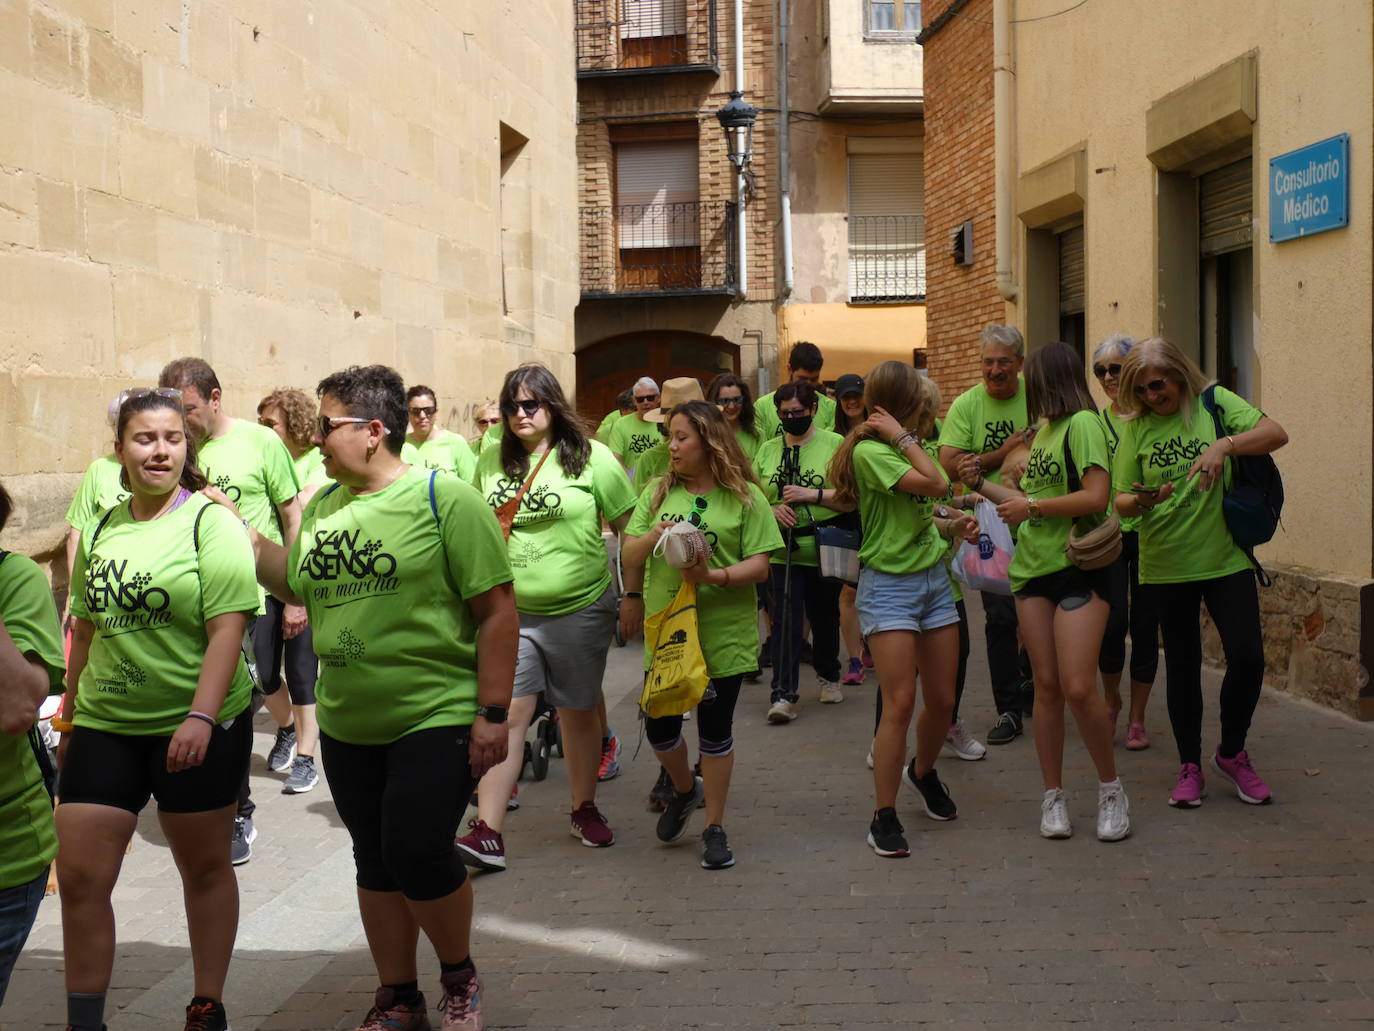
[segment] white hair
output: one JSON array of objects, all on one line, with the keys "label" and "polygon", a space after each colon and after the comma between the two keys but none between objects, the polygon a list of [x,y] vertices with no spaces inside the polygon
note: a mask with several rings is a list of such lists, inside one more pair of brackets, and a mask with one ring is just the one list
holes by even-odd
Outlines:
[{"label": "white hair", "polygon": [[1093,352],[1092,361],[1096,363],[1112,357],[1124,357],[1132,348],[1136,342],[1134,338],[1126,334],[1116,333],[1103,340]]},{"label": "white hair", "polygon": [[642,387],[646,387],[656,392],[659,390],[659,386],[652,378],[645,376],[637,380],[633,385],[632,390],[637,390]]},{"label": "white hair", "polygon": [[984,353],[989,346],[994,345],[1007,347],[1017,358],[1024,357],[1024,340],[1020,331],[1015,326],[994,324],[987,327],[981,334],[981,349]]}]

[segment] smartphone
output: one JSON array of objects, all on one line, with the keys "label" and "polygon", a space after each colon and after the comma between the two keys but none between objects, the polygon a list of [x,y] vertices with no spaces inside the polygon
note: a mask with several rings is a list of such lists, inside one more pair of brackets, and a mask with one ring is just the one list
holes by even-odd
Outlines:
[{"label": "smartphone", "polygon": [[1160,487],[1151,488],[1139,483],[1132,483],[1132,492],[1137,495],[1154,496],[1160,492]]}]

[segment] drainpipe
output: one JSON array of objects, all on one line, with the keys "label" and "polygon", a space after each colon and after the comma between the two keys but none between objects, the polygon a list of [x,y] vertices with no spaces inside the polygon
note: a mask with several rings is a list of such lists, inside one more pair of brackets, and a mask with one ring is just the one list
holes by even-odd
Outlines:
[{"label": "drainpipe", "polygon": [[[747,296],[748,284],[747,232],[745,214],[746,182],[742,168],[737,175],[736,187],[737,199],[737,240],[738,248],[737,297],[742,300]],[[743,93],[745,89],[744,74],[744,59],[743,0],[734,0],[734,78],[735,88]]]},{"label": "drainpipe", "polygon": [[1013,105],[1014,89],[1011,13],[1012,0],[993,0],[994,97],[995,165],[995,272],[997,288],[1002,299],[1015,302],[1020,291],[1015,277],[1013,249],[1014,131]]},{"label": "drainpipe", "polygon": [[782,297],[790,299],[794,286],[793,248],[791,212],[790,167],[789,68],[789,29],[790,7],[789,0],[779,0],[779,53],[780,63],[779,86],[779,126],[781,215],[782,265],[783,278]]}]

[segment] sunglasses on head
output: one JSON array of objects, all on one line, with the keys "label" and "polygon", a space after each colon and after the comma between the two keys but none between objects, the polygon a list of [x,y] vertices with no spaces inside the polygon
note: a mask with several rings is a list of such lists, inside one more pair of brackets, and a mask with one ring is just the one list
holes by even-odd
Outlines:
[{"label": "sunglasses on head", "polygon": [[427,407],[418,406],[409,408],[410,415],[417,417],[433,417],[437,411],[437,406],[429,406]]},{"label": "sunglasses on head", "polygon": [[360,417],[331,417],[320,415],[317,423],[319,434],[322,439],[326,438],[336,429],[343,425],[352,424],[367,424],[373,420]]},{"label": "sunglasses on head", "polygon": [[152,395],[164,397],[181,403],[183,398],[182,391],[178,389],[158,387],[159,388],[129,388],[121,391],[117,403],[121,407],[127,402],[134,399]]},{"label": "sunglasses on head", "polygon": [[1095,377],[1099,379],[1103,379],[1109,374],[1115,377],[1120,375],[1122,367],[1121,363],[1114,363],[1106,366],[1100,365],[1094,365],[1092,370]]},{"label": "sunglasses on head", "polygon": [[1158,379],[1142,384],[1137,384],[1134,388],[1135,395],[1143,397],[1148,392],[1159,393],[1163,392],[1167,387],[1167,381],[1164,379]]},{"label": "sunglasses on head", "polygon": [[694,526],[699,528],[703,521],[703,514],[708,506],[707,499],[703,496],[696,496],[694,499],[694,510],[688,516],[688,521]]},{"label": "sunglasses on head", "polygon": [[526,399],[504,402],[501,407],[502,412],[507,416],[514,416],[518,411],[529,417],[533,416],[545,402],[535,399]]}]

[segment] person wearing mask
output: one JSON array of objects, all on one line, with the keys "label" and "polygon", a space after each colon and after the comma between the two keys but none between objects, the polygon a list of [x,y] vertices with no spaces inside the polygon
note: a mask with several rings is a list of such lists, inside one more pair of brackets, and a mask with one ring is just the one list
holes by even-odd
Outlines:
[{"label": "person wearing mask", "polygon": [[[821,373],[824,363],[823,355],[815,344],[803,341],[794,345],[788,357],[789,382],[806,382],[818,392],[818,404],[815,422],[819,429],[833,430],[835,423],[836,401],[822,393]],[[755,434],[761,440],[780,435],[783,431],[779,420],[774,392],[762,396],[755,403]]]},{"label": "person wearing mask", "polygon": [[[625,598],[621,608],[621,632],[627,640],[641,631],[645,611],[658,612],[670,605],[684,579],[698,585],[699,638],[711,684],[695,713],[701,759],[701,777],[694,776],[682,734],[682,715],[646,719],[646,737],[672,782],[673,795],[659,818],[656,837],[668,844],[684,836],[690,815],[704,796],[706,817],[701,865],[706,869],[727,868],[735,862],[724,827],[725,808],[734,762],[733,716],[744,674],[754,669],[758,647],[755,586],[768,576],[768,556],[783,545],[775,519],[726,420],[713,403],[692,400],[671,410],[669,422],[670,470],[644,487],[631,519],[623,547]],[[701,530],[712,550],[695,565],[679,571],[654,552],[661,536],[671,525],[685,520]],[[645,640],[645,668],[651,661],[655,642]]]},{"label": "person wearing mask", "polygon": [[1051,839],[1067,838],[1073,833],[1063,787],[1064,713],[1066,702],[1098,775],[1097,837],[1103,841],[1122,841],[1130,832],[1129,801],[1116,771],[1107,706],[1097,691],[1097,656],[1108,616],[1108,571],[1085,570],[1073,564],[1065,549],[1071,533],[1088,531],[1107,516],[1110,502],[1109,455],[1105,429],[1085,382],[1079,353],[1067,343],[1055,342],[1034,352],[1026,364],[1026,397],[1029,418],[1046,420],[1036,435],[1018,490],[966,471],[965,485],[996,503],[1003,522],[1020,528],[1009,572],[1022,636],[1029,653],[1037,696],[1034,736],[1043,782],[1040,834]]},{"label": "person wearing mask", "polygon": [[818,402],[816,392],[808,383],[788,383],[774,394],[785,435],[763,441],[752,465],[771,507],[786,546],[770,557],[772,676],[768,721],[777,725],[797,719],[803,622],[808,620],[812,631],[812,661],[820,703],[833,704],[844,700],[839,684],[839,638],[838,582],[820,576],[815,526],[851,509],[836,502],[834,488],[828,479],[829,464],[844,438],[813,425]]},{"label": "person wearing mask", "polygon": [[111,508],[81,533],[72,585],[73,632],[64,710],[53,726],[60,731],[61,793],[56,815],[68,1020],[71,1031],[100,1031],[116,950],[116,923],[111,898],[129,840],[150,797],[157,801],[159,824],[181,875],[194,975],[194,996],[186,1012],[187,1031],[224,1031],[229,1027],[222,998],[238,922],[238,887],[229,855],[237,795],[248,766],[252,739],[250,704],[252,682],[242,651],[244,630],[260,602],[250,545],[238,519],[200,494],[207,482],[196,464],[196,441],[174,390],[134,392],[121,406],[114,440],[130,499]]},{"label": "person wearing mask", "polygon": [[640,461],[661,439],[656,425],[645,417],[648,413],[658,410],[660,394],[658,384],[650,377],[642,377],[633,386],[633,400],[637,411],[626,415],[616,422],[610,433],[608,445],[615,456],[626,469],[632,483],[642,488],[644,480],[637,472]]},{"label": "person wearing mask", "polygon": [[406,424],[405,386],[396,370],[376,365],[334,372],[319,383],[320,413],[315,438],[333,485],[315,496],[304,516],[302,532],[289,550],[259,532],[251,532],[259,580],[275,595],[307,606],[322,667],[317,693],[324,770],[339,816],[352,838],[360,913],[380,983],[363,1029],[428,1027],[424,997],[418,988],[416,942],[422,929],[433,947],[440,965],[442,1028],[481,1028],[481,986],[470,952],[473,888],[452,842],[477,779],[506,757],[506,727],[519,627],[506,552],[498,522],[475,488],[458,478],[409,466],[399,458]]},{"label": "person wearing mask", "polygon": [[737,441],[745,455],[752,461],[761,443],[761,438],[756,431],[756,413],[749,386],[741,379],[732,373],[723,373],[713,379],[707,390],[706,399],[717,405],[735,433]]},{"label": "person wearing mask", "polygon": [[540,695],[557,709],[571,797],[570,832],[588,847],[609,847],[616,837],[595,803],[603,736],[598,707],[617,612],[618,590],[611,578],[601,526],[604,519],[618,535],[624,530],[636,498],[622,467],[605,446],[588,438],[554,375],[545,366],[527,363],[508,373],[500,393],[507,429],[500,450],[492,449],[479,463],[473,483],[494,510],[519,495],[520,501],[507,544],[513,574],[520,635],[506,759],[483,776],[478,789],[478,818],[469,822],[470,833],[456,840],[465,863],[484,869],[505,869],[506,855],[502,827],[508,801],[523,764],[523,743]]},{"label": "person wearing mask", "polygon": [[[291,633],[284,625],[284,604],[269,594],[265,599],[266,619],[283,624],[283,632],[270,661],[258,668],[260,688],[269,697],[282,687],[282,666],[285,659],[285,681],[292,710],[295,751],[281,791],[285,794],[304,794],[317,786],[319,777],[315,762],[318,745],[318,726],[315,713],[315,690],[318,668],[308,619],[298,633]],[[319,451],[312,442],[315,423],[315,404],[302,390],[281,388],[264,397],[258,404],[258,422],[278,435],[292,458],[300,486],[299,501],[304,507],[320,488],[329,484]]]},{"label": "person wearing mask", "polygon": [[[1289,437],[1278,423],[1231,391],[1215,385],[1173,344],[1157,336],[1135,345],[1122,363],[1118,396],[1124,407],[1113,473],[1117,512],[1127,518],[1139,516],[1140,581],[1154,590],[1163,642],[1168,710],[1181,765],[1169,805],[1188,809],[1201,805],[1205,789],[1202,761],[1201,606],[1204,602],[1221,639],[1227,665],[1220,692],[1220,740],[1210,762],[1213,770],[1230,782],[1243,802],[1269,804],[1272,791],[1254,768],[1246,747],[1249,727],[1261,692],[1265,663],[1254,563],[1232,538],[1222,508],[1228,457],[1270,454],[1285,445]],[[1214,385],[1213,401],[1224,432],[1219,435],[1203,394]]]},{"label": "person wearing mask", "polygon": [[[0,1007],[4,1001],[10,978],[44,897],[49,867],[57,851],[51,799],[47,785],[46,754],[34,728],[38,709],[45,697],[62,693],[65,668],[60,626],[48,580],[34,560],[0,549]],[[14,508],[10,496],[0,484],[0,533]]]},{"label": "person wearing mask", "polygon": [[[1024,353],[1024,339],[1014,326],[992,325],[983,331],[981,342],[982,381],[952,401],[941,429],[940,463],[952,481],[963,478],[964,466],[994,484],[1001,482],[1001,465],[1015,450],[1029,442],[1035,432],[1028,425],[1024,384],[1020,376]],[[1022,734],[1025,685],[1019,653],[1015,603],[1011,597],[980,591],[985,621],[985,644],[995,706],[1000,716],[987,735],[987,744],[1006,745]]]},{"label": "person wearing mask", "polygon": [[[845,584],[840,589],[839,604],[841,636],[848,660],[848,666],[841,678],[841,685],[859,685],[863,683],[868,669],[872,669],[872,658],[861,638],[855,604],[855,587]],[[837,405],[834,430],[843,437],[866,421],[868,413],[864,403],[864,383],[862,377],[847,372],[835,380],[835,397]]]},{"label": "person wearing mask", "polygon": [[407,405],[410,428],[402,456],[408,463],[452,474],[463,480],[470,480],[476,464],[470,445],[458,434],[442,428],[437,421],[438,406],[435,392],[428,386],[418,384],[410,387],[407,393]]},{"label": "person wearing mask", "polygon": [[[200,467],[209,484],[233,499],[252,529],[280,543],[293,541],[300,523],[299,483],[292,458],[279,437],[271,429],[229,416],[222,408],[222,389],[213,368],[201,358],[177,358],[160,371],[159,388],[180,390],[187,427],[195,442]],[[295,605],[283,606],[279,620],[268,613],[264,595],[248,629],[258,670],[268,669],[287,636],[297,636],[306,626],[305,609]],[[276,736],[268,754],[267,765],[274,772],[289,773],[298,750],[289,693],[279,691],[265,697],[265,705],[277,724]],[[238,865],[249,861],[257,834],[249,775],[245,769],[231,848],[233,862]]]},{"label": "person wearing mask", "polygon": [[[873,653],[882,697],[882,715],[872,748],[876,802],[867,842],[879,857],[901,857],[911,854],[895,809],[899,781],[903,780],[921,796],[926,814],[939,822],[954,819],[958,810],[934,767],[952,720],[958,659],[958,615],[943,562],[946,546],[932,520],[932,499],[946,495],[948,481],[912,429],[934,413],[915,368],[896,361],[881,362],[866,379],[866,399],[871,414],[865,426],[846,437],[831,463],[830,474],[840,505],[858,505],[863,528],[857,601],[861,629]],[[906,740],[915,707],[918,671],[924,704],[916,724],[916,755],[905,765]],[[955,519],[951,532],[966,539],[977,531],[976,522],[966,515]]]},{"label": "person wearing mask", "polygon": [[[1158,666],[1158,616],[1153,592],[1139,583],[1139,516],[1121,519],[1123,550],[1111,568],[1109,591],[1110,612],[1099,659],[1099,666],[1114,735],[1122,705],[1120,684],[1126,661],[1126,636],[1129,628],[1131,643],[1130,670],[1130,696],[1125,748],[1138,751],[1149,747],[1149,739],[1144,723],[1146,708]],[[1093,373],[1109,400],[1100,413],[1106,429],[1109,449],[1113,460],[1121,438],[1122,407],[1119,394],[1121,365],[1134,344],[1133,337],[1115,333],[1096,348],[1092,361]]]},{"label": "person wearing mask", "polygon": [[606,415],[601,421],[596,432],[596,439],[602,443],[609,445],[610,434],[616,423],[623,417],[633,413],[637,410],[634,400],[634,388],[627,388],[618,395],[616,401],[617,407]]}]

